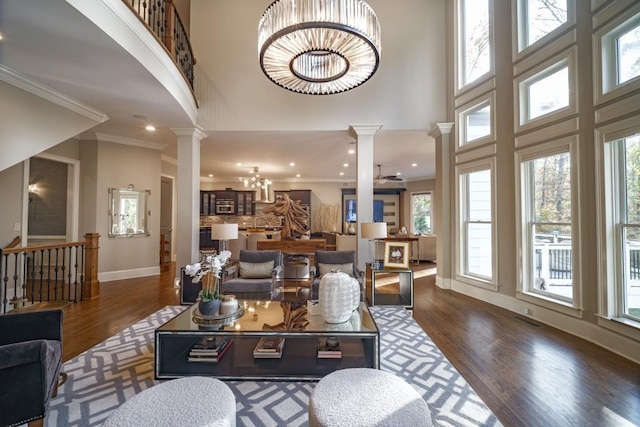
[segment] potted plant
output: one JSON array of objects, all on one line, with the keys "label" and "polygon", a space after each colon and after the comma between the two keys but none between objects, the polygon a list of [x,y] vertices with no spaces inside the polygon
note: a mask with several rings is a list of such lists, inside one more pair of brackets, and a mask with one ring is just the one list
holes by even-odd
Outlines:
[{"label": "potted plant", "polygon": [[216,255],[206,255],[198,262],[185,267],[185,273],[192,277],[192,282],[195,283],[202,281],[202,288],[198,302],[198,307],[201,314],[210,316],[215,315],[218,311],[220,306],[219,283],[221,276],[222,269],[231,255],[231,251],[222,251]]}]

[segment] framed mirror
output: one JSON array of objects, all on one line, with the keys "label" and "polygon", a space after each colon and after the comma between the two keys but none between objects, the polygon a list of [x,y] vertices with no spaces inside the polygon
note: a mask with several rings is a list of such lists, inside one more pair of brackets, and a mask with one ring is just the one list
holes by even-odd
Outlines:
[{"label": "framed mirror", "polygon": [[148,207],[148,198],[150,194],[149,190],[136,191],[133,185],[130,185],[126,188],[109,188],[109,210],[108,214],[109,220],[109,230],[108,234],[109,238],[118,237],[150,236],[148,218],[150,214]]}]

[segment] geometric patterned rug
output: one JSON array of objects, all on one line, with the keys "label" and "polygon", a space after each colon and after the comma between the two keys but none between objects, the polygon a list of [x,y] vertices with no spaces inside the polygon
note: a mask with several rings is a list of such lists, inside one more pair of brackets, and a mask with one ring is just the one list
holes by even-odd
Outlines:
[{"label": "geometric patterned rug", "polygon": [[[68,374],[67,382],[59,389],[58,396],[52,400],[45,423],[46,427],[65,426],[100,426],[113,410],[137,393],[160,382],[154,379],[153,358],[155,329],[183,310],[185,306],[170,306],[162,309],[65,363],[62,370]],[[381,369],[396,374],[414,387],[429,405],[434,425],[439,426],[501,426],[496,417],[429,338],[406,310],[395,306],[375,306],[370,309],[381,332]],[[307,426],[307,404],[315,382],[249,381],[226,381],[235,394],[237,405],[237,426]]]}]

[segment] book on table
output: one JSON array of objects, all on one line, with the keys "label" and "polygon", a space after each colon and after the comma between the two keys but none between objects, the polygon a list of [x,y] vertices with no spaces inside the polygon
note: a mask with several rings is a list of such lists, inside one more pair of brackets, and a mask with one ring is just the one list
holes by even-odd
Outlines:
[{"label": "book on table", "polygon": [[340,340],[333,338],[326,339],[319,339],[318,343],[317,354],[317,358],[341,358],[342,356],[340,345]]},{"label": "book on table", "polygon": [[282,351],[285,339],[282,337],[262,337],[258,342],[255,347],[253,352],[254,358],[281,358],[282,354]]},{"label": "book on table", "polygon": [[204,339],[192,348],[189,354],[188,361],[191,362],[204,362],[217,363],[228,349],[231,345],[233,341],[228,337],[219,337],[215,343],[208,339]]}]

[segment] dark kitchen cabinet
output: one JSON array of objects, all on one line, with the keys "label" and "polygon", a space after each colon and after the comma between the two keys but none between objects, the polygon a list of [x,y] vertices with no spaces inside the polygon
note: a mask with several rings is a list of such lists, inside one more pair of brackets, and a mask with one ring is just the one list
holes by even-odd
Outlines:
[{"label": "dark kitchen cabinet", "polygon": [[216,196],[214,191],[200,191],[200,215],[215,215],[215,204]]},{"label": "dark kitchen cabinet", "polygon": [[255,203],[254,205],[255,197],[255,191],[236,191],[236,211],[237,215],[255,215]]}]

